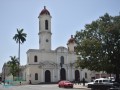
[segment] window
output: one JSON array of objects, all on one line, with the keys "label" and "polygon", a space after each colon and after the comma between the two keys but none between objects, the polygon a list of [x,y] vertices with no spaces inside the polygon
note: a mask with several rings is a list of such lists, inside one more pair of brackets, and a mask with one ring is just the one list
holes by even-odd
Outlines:
[{"label": "window", "polygon": [[62,55],[60,59],[62,65],[63,63],[64,65],[64,57]]},{"label": "window", "polygon": [[100,80],[99,83],[102,83],[102,80]]},{"label": "window", "polygon": [[35,80],[38,80],[38,73],[35,73]]},{"label": "window", "polygon": [[87,73],[85,73],[85,78],[87,78]]},{"label": "window", "polygon": [[46,39],[46,43],[47,42],[50,40]]},{"label": "window", "polygon": [[96,80],[95,83],[98,83],[98,80]]},{"label": "window", "polygon": [[34,62],[37,62],[37,56],[34,56]]},{"label": "window", "polygon": [[45,29],[48,30],[48,20],[45,20]]}]

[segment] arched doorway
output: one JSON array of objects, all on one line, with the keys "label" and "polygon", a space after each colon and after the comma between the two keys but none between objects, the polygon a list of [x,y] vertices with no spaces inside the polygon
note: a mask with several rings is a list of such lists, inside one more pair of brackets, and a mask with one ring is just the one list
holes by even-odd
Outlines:
[{"label": "arched doorway", "polygon": [[75,70],[75,81],[81,80],[80,79],[80,75],[79,70]]},{"label": "arched doorway", "polygon": [[61,68],[60,73],[60,80],[66,80],[66,72],[64,68]]},{"label": "arched doorway", "polygon": [[51,74],[49,70],[46,70],[45,73],[45,82],[51,82]]}]

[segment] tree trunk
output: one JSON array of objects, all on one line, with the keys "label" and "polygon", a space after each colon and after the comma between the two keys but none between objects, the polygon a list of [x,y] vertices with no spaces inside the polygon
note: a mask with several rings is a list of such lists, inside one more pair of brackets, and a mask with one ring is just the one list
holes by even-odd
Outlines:
[{"label": "tree trunk", "polygon": [[19,47],[18,54],[19,66],[20,64],[20,39],[19,41]]},{"label": "tree trunk", "polygon": [[19,62],[18,67],[18,80],[20,76],[20,70],[19,72],[20,64],[20,39],[19,41],[19,46],[18,57]]},{"label": "tree trunk", "polygon": [[13,82],[14,80],[14,74],[13,76]]},{"label": "tree trunk", "polygon": [[119,73],[116,73],[116,77],[115,81],[118,82],[119,82]]}]

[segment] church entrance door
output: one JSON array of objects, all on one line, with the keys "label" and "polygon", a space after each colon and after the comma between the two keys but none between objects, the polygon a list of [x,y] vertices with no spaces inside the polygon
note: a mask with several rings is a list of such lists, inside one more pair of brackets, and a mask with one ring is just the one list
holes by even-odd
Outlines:
[{"label": "church entrance door", "polygon": [[51,82],[51,74],[49,70],[46,70],[45,73],[45,82]]},{"label": "church entrance door", "polygon": [[66,80],[66,72],[64,68],[61,68],[60,73],[60,80]]},{"label": "church entrance door", "polygon": [[80,75],[79,70],[75,70],[75,81],[81,80],[80,79]]}]

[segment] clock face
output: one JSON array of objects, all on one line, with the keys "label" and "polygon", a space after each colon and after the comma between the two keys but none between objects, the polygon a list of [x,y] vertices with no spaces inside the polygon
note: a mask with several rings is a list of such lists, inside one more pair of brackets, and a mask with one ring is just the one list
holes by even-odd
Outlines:
[{"label": "clock face", "polygon": [[46,43],[47,42],[50,40],[46,39]]}]

